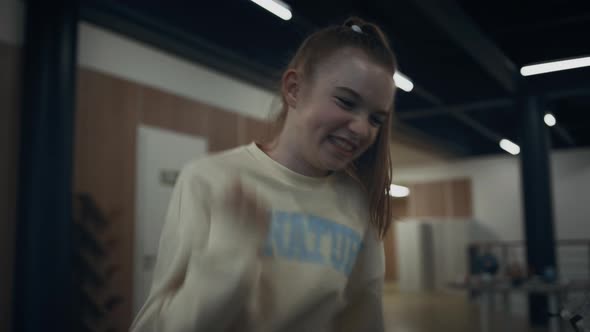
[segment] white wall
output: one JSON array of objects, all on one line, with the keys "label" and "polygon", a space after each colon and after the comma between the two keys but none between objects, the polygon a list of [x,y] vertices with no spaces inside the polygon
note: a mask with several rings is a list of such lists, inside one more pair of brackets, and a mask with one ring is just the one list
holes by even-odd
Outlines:
[{"label": "white wall", "polygon": [[552,163],[554,210],[557,225],[556,232],[558,238],[568,239],[585,238],[590,238],[590,149],[581,149],[571,152],[561,152],[553,154]]},{"label": "white wall", "polygon": [[179,172],[185,163],[207,154],[207,139],[180,134],[170,131],[143,125],[137,129],[137,139],[138,149],[137,153],[136,194],[135,250],[134,255],[134,302],[133,306],[135,315],[146,300],[152,281],[152,275],[157,253],[161,231],[165,221],[165,217],[173,189],[173,183],[161,180],[162,172],[172,173]]},{"label": "white wall", "polygon": [[[423,167],[399,168],[394,171],[394,181],[402,183],[421,182],[459,177],[469,177],[472,182],[473,204],[474,217],[477,222],[471,234],[471,241],[490,240],[523,240],[523,206],[519,158],[508,155],[498,155],[489,157],[463,160]],[[590,238],[590,168],[590,149],[576,149],[571,151],[555,152],[551,155],[552,179],[556,235],[558,239]]]},{"label": "white wall", "polygon": [[212,70],[200,65],[182,59],[147,45],[88,23],[81,23],[79,27],[78,54],[79,65],[132,81],[150,86],[227,110],[239,113],[260,119],[267,119],[271,109],[271,104],[275,99],[275,95],[269,91]]},{"label": "white wall", "polygon": [[0,42],[4,42],[10,44],[14,44],[18,45],[22,44],[24,27],[23,23],[24,7],[22,1],[16,0],[0,0]]},{"label": "white wall", "polygon": [[[470,225],[468,242],[495,240],[523,240],[523,216],[521,182],[519,158],[508,155],[498,155],[489,157],[464,160],[423,167],[399,168],[394,171],[394,181],[400,183],[421,182],[461,177],[469,177],[472,182],[474,221]],[[551,153],[551,165],[556,239],[590,239],[590,149],[577,149],[568,151]],[[558,249],[558,259],[561,276],[565,279],[588,278],[588,255],[586,247]],[[512,295],[512,313],[519,315],[527,315],[526,299],[520,295]]]},{"label": "white wall", "polygon": [[431,166],[406,168],[398,168],[394,170],[393,177],[394,182],[399,183],[425,182],[460,177],[469,177],[472,182],[473,206],[474,218],[478,221],[470,231],[470,239],[475,241],[501,239],[506,240],[522,240],[522,225],[521,186],[519,172],[519,163],[517,157],[503,156],[498,156],[436,164]]},{"label": "white wall", "polygon": [[432,290],[434,285],[431,270],[433,264],[432,250],[430,250],[431,240],[430,229],[427,224],[419,222],[399,222],[394,225],[396,236],[396,247],[398,270],[399,275],[398,278],[399,287],[401,291],[425,291]]},{"label": "white wall", "polygon": [[467,255],[465,249],[467,242],[467,228],[471,220],[458,219],[434,220],[415,218],[409,218],[394,224],[396,237],[396,252],[398,257],[397,261],[399,274],[398,284],[400,291],[442,291],[448,289],[448,283],[452,281],[461,280],[467,272]]}]

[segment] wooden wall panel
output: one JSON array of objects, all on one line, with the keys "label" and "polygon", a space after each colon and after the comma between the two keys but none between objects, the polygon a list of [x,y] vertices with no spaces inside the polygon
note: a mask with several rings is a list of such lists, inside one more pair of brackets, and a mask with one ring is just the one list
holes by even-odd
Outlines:
[{"label": "wooden wall panel", "polygon": [[384,239],[385,263],[385,281],[392,281],[397,280],[397,257],[396,253],[395,230],[395,226],[396,225],[392,224],[389,229]]},{"label": "wooden wall panel", "polygon": [[120,266],[119,272],[115,275],[112,285],[112,291],[124,297],[124,303],[113,313],[118,331],[127,331],[132,319],[133,259],[135,208],[136,140],[136,129],[139,118],[140,89],[138,85],[85,69],[79,69],[76,123],[74,191],[78,192],[87,192],[96,200],[99,206],[107,215],[111,216],[112,230],[118,241],[114,249],[114,262]]},{"label": "wooden wall panel", "polygon": [[140,123],[186,134],[208,138],[210,153],[229,149],[241,144],[246,144],[265,135],[267,127],[265,122],[231,112],[227,112],[204,104],[150,87],[116,78],[88,69],[80,69],[78,81],[78,110],[76,128],[75,175],[75,190],[91,193],[100,206],[107,214],[115,216],[115,226],[112,230],[113,235],[120,239],[117,249],[118,263],[123,267],[114,283],[114,291],[123,295],[126,300],[125,304],[117,313],[118,329],[127,330],[132,318],[133,260],[136,162],[136,135],[137,127]]},{"label": "wooden wall panel", "polygon": [[254,141],[259,142],[265,142],[269,137],[270,124],[266,121],[254,119],[249,117],[241,116],[240,119],[240,126],[241,124],[240,133],[241,134],[240,141],[241,143],[246,144],[250,143]]},{"label": "wooden wall panel", "polygon": [[386,268],[385,281],[394,281],[398,279],[396,247],[395,223],[398,220],[408,216],[408,197],[403,198],[393,198],[393,211],[394,221],[384,239],[385,260]]},{"label": "wooden wall panel", "polygon": [[204,137],[208,136],[208,116],[210,108],[200,103],[178,96],[149,87],[142,87],[141,117],[141,122],[145,124],[190,135]]},{"label": "wooden wall panel", "polygon": [[0,331],[11,331],[13,270],[16,223],[16,205],[18,170],[18,163],[20,112],[20,48],[16,46],[0,43],[0,154],[1,158],[0,167],[0,318]]},{"label": "wooden wall panel", "polygon": [[451,215],[458,217],[473,217],[472,204],[472,198],[471,183],[470,179],[457,179],[450,182],[451,189],[452,211]]},{"label": "wooden wall panel", "polygon": [[446,216],[445,208],[446,210],[445,191],[444,184],[441,182],[430,182],[428,183],[422,183],[414,184],[410,186],[411,193],[409,197],[411,207],[410,216],[417,217],[427,217]]},{"label": "wooden wall panel", "polygon": [[449,180],[410,184],[411,195],[407,198],[408,202],[407,215],[413,217],[463,217],[467,218],[472,217],[472,202],[471,183],[470,179],[453,179]]},{"label": "wooden wall panel", "polygon": [[239,143],[238,130],[238,123],[240,115],[230,112],[219,110],[209,112],[208,120],[208,135],[209,152],[217,152],[236,147]]},{"label": "wooden wall panel", "polygon": [[407,197],[403,197],[405,198],[394,198],[393,201],[393,212],[394,220],[400,219],[408,216],[409,214],[408,208],[409,202],[409,198]]}]

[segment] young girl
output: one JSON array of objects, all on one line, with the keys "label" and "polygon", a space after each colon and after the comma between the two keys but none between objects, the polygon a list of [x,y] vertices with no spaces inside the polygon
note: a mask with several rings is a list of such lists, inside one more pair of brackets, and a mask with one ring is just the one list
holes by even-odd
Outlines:
[{"label": "young girl", "polygon": [[384,273],[383,245],[380,241],[390,224],[391,204],[388,193],[391,180],[389,149],[392,112],[395,89],[392,77],[396,68],[396,61],[386,39],[377,26],[358,19],[350,19],[342,26],[328,27],[309,36],[302,44],[283,75],[281,85],[282,109],[275,123],[274,137],[264,144],[254,143],[193,162],[183,169],[173,193],[161,239],[151,294],[131,328],[136,331],[383,331],[381,298]]}]

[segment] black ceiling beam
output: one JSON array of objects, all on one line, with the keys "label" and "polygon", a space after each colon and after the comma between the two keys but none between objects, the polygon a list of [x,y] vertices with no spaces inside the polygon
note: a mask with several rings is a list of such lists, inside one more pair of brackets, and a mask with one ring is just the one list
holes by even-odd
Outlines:
[{"label": "black ceiling beam", "polygon": [[568,97],[579,96],[590,95],[590,86],[586,86],[588,87],[583,87],[567,89],[563,90],[555,91],[547,93],[545,97],[548,100],[555,100],[564,98]]},{"label": "black ceiling beam", "polygon": [[590,82],[588,78],[590,75],[590,67],[584,67],[573,69],[553,72],[537,75],[529,76],[525,78],[528,90],[540,96],[549,97],[551,98],[557,95],[560,95],[564,97],[579,95],[587,95],[590,91]]},{"label": "black ceiling beam", "polygon": [[563,141],[568,145],[573,148],[576,144],[575,139],[571,136],[567,130],[558,124],[556,124],[552,127],[557,135]]},{"label": "black ceiling beam", "polygon": [[460,47],[468,54],[492,77],[506,90],[510,92],[516,92],[517,88],[517,81],[519,78],[516,66],[502,52],[479,28],[475,22],[452,0],[411,0],[414,4],[455,42]]},{"label": "black ceiling beam", "polygon": [[[482,100],[466,103],[453,105],[437,106],[422,108],[401,110],[397,110],[397,117],[402,120],[406,120],[424,118],[435,116],[447,115],[450,113],[473,112],[478,111],[489,111],[501,108],[513,107],[515,104],[514,100],[509,98],[497,98],[499,99]],[[533,91],[538,95],[542,96],[545,101],[551,101],[564,98],[576,96],[585,96],[590,95],[590,85],[588,86],[569,87],[550,91],[543,90]],[[426,99],[434,104],[439,104],[433,101],[432,94]]]},{"label": "black ceiling beam", "polygon": [[[495,100],[488,100],[459,105],[443,106],[406,111],[396,112],[396,117],[401,120],[409,120],[432,117],[433,116],[451,115],[456,119],[471,127],[484,136],[493,141],[498,141],[502,138],[499,135],[465,114],[463,112],[476,111],[487,111],[499,108],[514,106],[514,101],[510,99],[497,99]],[[577,143],[570,133],[562,126],[556,124],[553,129],[558,137],[570,147],[574,147]],[[545,99],[550,100],[567,96],[585,94],[590,94],[590,88],[581,88],[579,89],[559,91],[552,94],[553,97],[548,97]]]},{"label": "black ceiling beam", "polygon": [[[508,92],[513,93],[517,92],[517,81],[519,77],[515,65],[501,51],[494,43],[483,34],[472,19],[468,17],[458,5],[453,0],[411,0],[415,5],[441,29],[461,48]],[[448,108],[443,112],[471,128],[487,139],[497,144],[503,136],[495,132],[464,113],[453,108]],[[430,93],[429,101],[436,105],[440,109],[444,107],[444,102]],[[499,101],[503,105],[506,101]],[[404,116],[400,114],[400,119]]]},{"label": "black ceiling beam", "polygon": [[[453,112],[445,112],[445,114],[455,119],[471,128],[482,136],[493,142],[497,144],[503,137],[503,136],[497,133],[483,125],[476,120],[465,114],[461,112],[451,111]],[[434,95],[422,89],[421,90],[428,95],[428,100],[439,108],[444,108],[444,103],[441,99]],[[398,114],[397,117],[400,119],[404,119]]]},{"label": "black ceiling beam", "polygon": [[[474,21],[452,0],[411,0],[415,5],[440,28],[460,47],[468,54],[492,77],[507,91],[511,93],[517,92],[518,81],[522,80],[514,63],[482,32]],[[476,130],[481,134],[491,139],[497,135],[463,113],[468,111],[497,109],[497,108],[514,106],[514,100],[497,100],[485,101],[462,105],[442,107],[438,106],[434,108],[417,110],[399,113],[398,118],[403,119],[413,119],[445,114],[450,114],[456,119],[468,125]],[[572,87],[549,92],[546,85],[538,89],[533,89],[547,100],[569,96],[576,94],[586,94],[590,88]],[[556,130],[557,135],[571,146],[575,144],[574,140],[565,128],[559,126]],[[532,84],[537,87],[543,84]]]},{"label": "black ceiling beam", "polygon": [[[504,137],[483,125],[476,120],[462,113],[462,111],[448,110],[441,99],[420,86],[415,84],[412,92],[417,94],[424,99],[433,104],[438,105],[434,108],[441,114],[447,115],[464,124],[471,128],[482,136],[497,144],[502,138]],[[447,151],[451,151],[456,154],[461,155],[465,155],[467,150],[455,144],[444,143],[445,147]],[[415,112],[411,111],[412,112],[396,112],[396,119],[402,120],[408,120],[408,116]],[[431,135],[423,134],[427,141],[434,145],[442,146],[440,143],[436,144],[436,141]],[[393,128],[397,130],[403,130],[403,127],[409,127],[407,126],[402,126],[399,120],[397,122],[398,128]],[[506,103],[505,99],[500,102]]]},{"label": "black ceiling beam", "polygon": [[560,28],[566,26],[583,22],[590,21],[590,13],[577,13],[566,17],[546,18],[538,22],[523,24],[502,26],[499,30],[504,33],[538,33],[542,30],[546,30],[554,28]]}]

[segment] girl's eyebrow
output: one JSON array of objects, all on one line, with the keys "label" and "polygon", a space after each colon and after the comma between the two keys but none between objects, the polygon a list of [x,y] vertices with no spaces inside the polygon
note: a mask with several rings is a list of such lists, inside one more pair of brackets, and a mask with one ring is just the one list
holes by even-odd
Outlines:
[{"label": "girl's eyebrow", "polygon": [[363,100],[362,96],[354,90],[348,87],[341,86],[337,86],[336,89],[341,90],[347,92],[351,94],[356,98],[362,100]]}]

